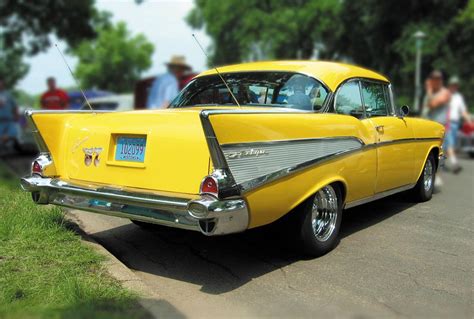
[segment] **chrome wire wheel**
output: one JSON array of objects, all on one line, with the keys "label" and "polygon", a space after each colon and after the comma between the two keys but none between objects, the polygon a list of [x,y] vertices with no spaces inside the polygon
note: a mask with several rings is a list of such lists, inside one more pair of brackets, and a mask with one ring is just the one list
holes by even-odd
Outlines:
[{"label": "chrome wire wheel", "polygon": [[332,186],[329,185],[324,187],[315,194],[312,205],[312,219],[311,219],[313,234],[318,241],[324,242],[333,234],[336,225],[338,210],[338,201],[336,192]]},{"label": "chrome wire wheel", "polygon": [[429,192],[431,189],[433,185],[433,183],[434,171],[432,162],[429,158],[426,162],[424,169],[423,176],[423,183],[425,192]]}]

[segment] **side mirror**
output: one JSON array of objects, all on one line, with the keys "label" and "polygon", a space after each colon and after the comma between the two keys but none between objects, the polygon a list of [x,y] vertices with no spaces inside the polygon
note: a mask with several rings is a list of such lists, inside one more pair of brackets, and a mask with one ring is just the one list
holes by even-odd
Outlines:
[{"label": "side mirror", "polygon": [[402,118],[406,116],[408,116],[409,112],[410,111],[408,106],[406,105],[404,105],[400,107],[399,112],[399,117]]}]

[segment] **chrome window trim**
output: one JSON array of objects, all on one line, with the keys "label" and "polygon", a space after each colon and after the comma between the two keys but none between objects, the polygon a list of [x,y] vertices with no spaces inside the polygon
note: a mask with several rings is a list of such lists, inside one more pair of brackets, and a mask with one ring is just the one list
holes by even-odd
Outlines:
[{"label": "chrome window trim", "polygon": [[396,109],[394,96],[391,82],[388,86],[390,102],[392,111],[391,115],[395,117],[398,117],[399,115],[399,111]]},{"label": "chrome window trim", "polygon": [[394,100],[392,91],[392,87],[391,83],[387,86],[386,87],[387,93],[390,110],[390,112],[389,112],[391,116],[397,116],[397,113],[395,109]]},{"label": "chrome window trim", "polygon": [[[327,91],[327,95],[320,110],[321,111],[309,110],[300,110],[304,112],[322,114],[328,111],[333,92],[326,83],[319,78],[311,74],[304,72],[297,71],[279,70],[254,70],[256,71],[248,70],[243,71],[239,71],[225,72],[220,75],[242,73],[264,73],[275,72],[295,74],[303,75],[308,77],[320,83]],[[199,78],[209,77],[218,75],[214,73],[212,74],[202,75],[198,75],[191,80],[183,89],[184,90],[188,86],[194,81]],[[183,109],[190,108],[196,106],[170,106],[170,108],[180,109],[183,108]],[[251,105],[241,105],[244,107],[256,107]],[[299,110],[299,109],[284,108],[291,110]],[[268,109],[275,108],[274,106],[269,106]],[[178,96],[169,104],[172,105],[174,101]]]},{"label": "chrome window trim", "polygon": [[[362,77],[351,77],[341,82],[337,87],[334,92],[334,98],[332,102],[333,110],[335,114],[344,115],[348,115],[346,114],[342,114],[337,112],[336,109],[337,96],[339,91],[342,87],[345,84],[352,81],[359,81],[359,91],[364,112],[364,117],[358,120],[368,119],[367,118],[365,110],[365,106],[362,94],[361,81],[364,81],[376,83],[387,85],[391,85],[389,81],[385,81],[377,79],[368,78]],[[353,115],[349,115],[347,116],[351,116]]]},{"label": "chrome window trim", "polygon": [[[333,105],[333,107],[334,113],[340,115],[351,116],[359,120],[365,119],[366,115],[362,93],[361,83],[360,82],[360,78],[349,78],[339,84],[334,94]],[[352,82],[357,82],[359,90],[359,94],[361,102],[361,106],[363,110],[364,116],[363,114],[362,118],[358,118],[354,116],[348,114],[344,114],[337,112],[337,108],[336,107],[338,95],[341,89],[345,84],[349,83]]]},{"label": "chrome window trim", "polygon": [[375,117],[386,117],[391,115],[388,106],[390,102],[389,101],[386,90],[387,85],[388,84],[381,81],[370,81],[366,79],[362,79],[359,81],[360,85],[360,92],[364,110],[365,118],[371,118],[374,116],[367,116],[367,114],[365,102],[363,94],[363,88],[362,83],[364,82],[378,84],[382,86],[383,93],[386,104],[385,108],[386,114],[384,115],[378,115]]}]

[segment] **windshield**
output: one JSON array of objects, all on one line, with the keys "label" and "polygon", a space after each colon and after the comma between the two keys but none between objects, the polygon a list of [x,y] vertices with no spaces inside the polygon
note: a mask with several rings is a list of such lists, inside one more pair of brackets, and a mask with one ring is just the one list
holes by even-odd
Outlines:
[{"label": "windshield", "polygon": [[[241,73],[233,73],[221,74],[231,89],[233,94],[238,101],[240,105],[251,106],[258,106],[277,107],[321,111],[329,91],[318,81],[312,78],[302,74],[285,72],[243,72]],[[196,78],[186,86],[171,104],[171,107],[186,107],[208,105],[231,106],[235,106],[236,104],[228,90],[218,75],[211,75]]]}]

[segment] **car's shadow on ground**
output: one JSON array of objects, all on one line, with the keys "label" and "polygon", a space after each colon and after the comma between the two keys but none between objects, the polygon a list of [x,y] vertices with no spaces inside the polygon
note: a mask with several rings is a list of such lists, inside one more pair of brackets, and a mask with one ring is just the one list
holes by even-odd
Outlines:
[{"label": "car's shadow on ground", "polygon": [[[299,243],[291,238],[279,227],[265,227],[253,230],[240,234],[217,237],[207,237],[196,232],[186,231],[164,227],[152,227],[144,229],[132,224],[128,224],[105,231],[93,234],[93,237],[108,249],[130,268],[138,271],[176,280],[189,282],[201,286],[201,291],[212,294],[219,294],[231,291],[262,275],[275,271],[280,271],[282,267],[286,266],[295,262],[313,258],[304,255],[298,247]],[[341,240],[350,240],[351,235],[383,221],[402,212],[414,204],[405,200],[404,193],[345,211],[341,228]],[[320,262],[325,262],[323,256]]]}]

